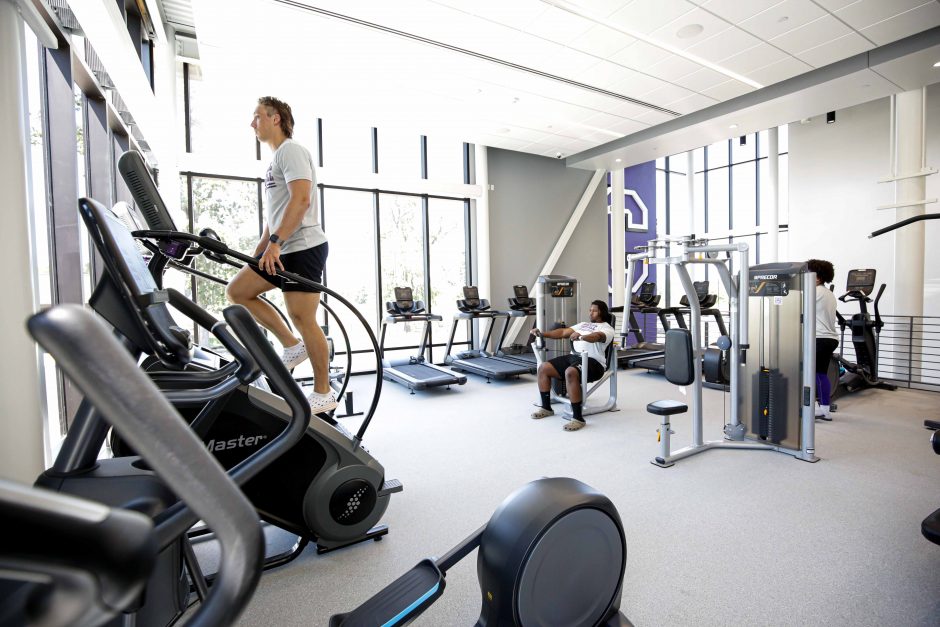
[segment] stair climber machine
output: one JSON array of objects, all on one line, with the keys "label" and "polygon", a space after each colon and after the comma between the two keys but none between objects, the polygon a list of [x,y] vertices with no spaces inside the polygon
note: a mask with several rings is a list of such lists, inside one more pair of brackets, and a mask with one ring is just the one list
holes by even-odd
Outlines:
[{"label": "stair climber machine", "polygon": [[[691,404],[692,444],[677,451],[670,450],[671,416],[684,413],[690,409],[686,404],[670,400],[651,402],[646,410],[662,419],[656,436],[661,450],[651,463],[665,468],[684,458],[715,448],[774,450],[808,462],[817,462],[814,443],[815,427],[815,274],[807,271],[805,263],[749,265],[747,243],[712,245],[693,236],[653,239],[645,250],[627,259],[664,264],[674,267],[690,303],[689,329],[672,329],[667,333],[666,376],[670,382],[688,387]],[[716,270],[728,295],[731,315],[729,335],[719,339],[719,349],[729,351],[730,418],[725,425],[722,440],[703,441],[703,358],[707,348],[702,338],[701,306],[688,270],[691,264],[708,264]],[[633,267],[630,263],[627,286],[633,283]]]},{"label": "stair climber machine", "polygon": [[[661,298],[656,292],[656,284],[651,282],[643,282],[636,293],[632,294],[629,315],[622,316],[621,341],[624,346],[618,350],[618,367],[627,368],[631,360],[664,355],[665,349],[665,344],[646,340],[644,329],[637,321],[636,313],[646,315],[653,314],[658,316],[661,310],[658,306]],[[610,312],[621,314],[624,310],[624,306],[610,307]],[[627,340],[631,332],[636,340],[632,345],[627,345]],[[668,322],[661,319],[665,333],[669,328]]]},{"label": "stair climber machine", "polygon": [[[202,604],[189,615],[189,625],[234,625],[258,583],[263,552],[263,538],[255,511],[230,477],[217,464],[104,323],[91,312],[78,305],[60,305],[29,318],[28,331],[55,360],[62,372],[83,394],[85,404],[124,433],[145,456],[131,460],[102,459],[69,476],[48,472],[43,477],[46,488],[33,488],[0,479],[0,525],[5,529],[0,543],[0,624],[63,627],[103,625],[166,625],[175,622],[188,606],[189,585],[182,567],[184,538],[168,529],[171,521],[153,517],[166,505],[180,499],[180,514],[204,520],[219,536],[223,563],[211,592],[203,589]],[[73,426],[65,440],[70,448],[80,436]],[[266,453],[276,446],[291,446],[289,438],[277,444],[270,442]],[[255,466],[265,463],[258,453],[248,463]],[[299,419],[304,420],[303,399],[299,394]],[[295,439],[302,436],[302,428],[292,432]]]},{"label": "stair climber machine", "polygon": [[332,616],[329,627],[391,627],[409,624],[443,595],[448,570],[477,548],[477,570],[481,599],[481,611],[475,624],[480,627],[632,627],[632,623],[619,611],[627,556],[626,542],[620,517],[612,502],[592,488],[574,479],[554,477],[538,479],[525,485],[505,499],[486,524],[439,558],[427,558],[352,611]]},{"label": "stair climber machine", "polygon": [[[383,375],[385,379],[397,382],[408,387],[412,391],[441,386],[462,385],[466,383],[466,377],[457,374],[426,361],[427,343],[431,333],[431,321],[441,321],[443,317],[425,312],[425,305],[423,301],[414,301],[411,287],[395,287],[394,291],[396,300],[386,302],[386,310],[387,314],[383,320],[379,344],[383,357]],[[385,339],[388,325],[408,322],[424,322],[424,328],[418,352],[414,357],[397,360],[385,359]]]},{"label": "stair climber machine", "polygon": [[[198,278],[222,285],[228,285],[225,280],[196,268],[196,259],[201,255],[212,262],[240,269],[244,264],[229,256],[216,253],[189,240],[167,237],[154,240],[142,239],[138,242],[152,253],[148,267],[158,288],[162,290],[164,274],[167,268],[172,268]],[[139,152],[132,150],[126,152],[119,158],[118,168],[136,204],[143,222],[149,231],[178,232],[175,224],[151,176],[145,161]],[[319,307],[336,322],[345,344],[346,364],[342,367],[333,364],[334,344],[328,324],[323,326],[330,350],[330,386],[336,392],[336,396],[344,405],[345,413],[335,415],[339,417],[363,415],[353,409],[353,392],[347,390],[352,358],[349,338],[342,320],[333,310],[328,298],[322,298]],[[212,348],[196,345],[191,366],[195,368],[202,364],[213,369],[218,367],[220,356]],[[289,318],[271,301],[261,294],[260,298],[272,306],[288,327],[292,328]],[[199,235],[217,240],[221,239],[212,228],[203,228]],[[131,221],[136,224],[138,220],[128,208]],[[117,203],[112,211],[118,212],[118,208],[125,203]],[[144,367],[148,368],[150,364],[145,362]],[[308,379],[300,378],[302,383]]]},{"label": "stair climber machine", "polygon": [[[837,316],[841,331],[839,354],[834,354],[829,370],[831,388],[839,397],[846,393],[873,387],[893,391],[898,387],[880,380],[878,372],[879,360],[879,336],[884,324],[879,312],[879,302],[887,286],[882,283],[874,299],[869,296],[874,290],[876,274],[876,269],[852,269],[848,274],[845,294],[837,298],[844,303],[858,303],[859,311],[847,320],[837,311]],[[844,341],[846,329],[850,329],[856,361],[852,362],[844,357]],[[867,308],[867,303],[873,303],[874,319],[870,315]]]},{"label": "stair climber machine", "polygon": [[[527,341],[523,344],[514,343],[509,346],[504,345],[511,325],[507,319],[497,344],[498,349],[496,355],[503,358],[526,365],[537,365],[537,359],[532,346],[533,337],[526,332]],[[532,316],[533,323],[529,330],[535,327],[536,305],[535,300],[529,296],[525,285],[513,285],[514,296],[507,299],[510,308],[508,312],[510,319],[518,318],[527,319]]]},{"label": "stair climber machine", "polygon": [[[454,316],[453,324],[446,349],[445,363],[455,371],[476,374],[486,378],[487,384],[492,379],[504,379],[525,374],[535,374],[537,367],[534,363],[524,364],[491,354],[487,351],[496,321],[502,319],[508,325],[509,313],[490,309],[489,300],[479,298],[478,287],[466,285],[463,289],[464,299],[457,299],[458,312]],[[489,322],[479,344],[480,348],[461,352],[455,355],[451,353],[458,324],[462,321],[475,321],[477,320],[488,320]]]},{"label": "stair climber machine", "polygon": [[[215,318],[175,290],[158,289],[126,225],[93,199],[80,199],[79,210],[93,243],[104,261],[105,270],[88,304],[114,327],[135,357],[145,354],[160,361],[163,371],[148,370],[152,380],[169,393],[181,414],[225,469],[240,468],[254,451],[281,436],[291,421],[291,412],[282,392],[249,384],[258,377],[245,369],[237,355],[245,352]],[[350,433],[328,414],[320,414],[304,428],[303,438],[242,487],[263,520],[300,538],[291,551],[271,559],[276,564],[291,560],[313,539],[321,552],[386,535],[387,528],[377,524],[387,508],[391,494],[402,490],[401,482],[386,479],[384,468],[361,444],[375,411],[381,388],[382,372],[377,341],[360,313],[341,296],[319,284],[311,284],[356,315],[371,341],[376,358],[376,392],[371,406],[356,434]],[[167,303],[216,337],[236,358],[215,371],[187,371],[193,353],[189,333],[172,319]],[[143,231],[135,235],[158,241],[187,241],[244,263],[258,263],[252,258],[232,250],[217,240],[185,233]],[[96,431],[100,422],[92,413],[81,413],[76,420],[88,421]],[[83,460],[92,464],[101,444],[93,440],[91,458]],[[307,279],[282,271],[284,277],[301,283]],[[118,446],[115,455],[130,453],[127,447]],[[64,446],[65,464],[73,466]]]}]

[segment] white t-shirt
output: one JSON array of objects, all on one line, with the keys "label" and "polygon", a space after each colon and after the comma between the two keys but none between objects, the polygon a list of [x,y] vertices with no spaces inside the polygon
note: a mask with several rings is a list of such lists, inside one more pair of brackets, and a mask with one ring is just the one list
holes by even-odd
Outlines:
[{"label": "white t-shirt", "polygon": [[822,285],[816,285],[816,335],[817,339],[827,338],[839,340],[838,330],[838,325],[836,313],[837,307],[837,302],[833,293],[827,288]]},{"label": "white t-shirt", "polygon": [[287,183],[302,179],[311,180],[310,206],[306,211],[299,227],[285,239],[280,250],[283,254],[296,252],[314,247],[328,241],[319,223],[319,212],[317,200],[317,186],[312,156],[306,148],[291,139],[287,139],[275,151],[265,177],[264,185],[266,196],[267,221],[269,232],[273,234],[279,225],[290,199],[290,195]]},{"label": "white t-shirt", "polygon": [[574,350],[578,352],[587,352],[590,357],[596,360],[606,368],[606,359],[605,350],[615,337],[616,333],[612,326],[605,322],[596,323],[592,322],[582,322],[570,328],[580,335],[586,335],[597,332],[601,332],[605,334],[605,340],[601,342],[588,342],[576,339],[573,343]]}]

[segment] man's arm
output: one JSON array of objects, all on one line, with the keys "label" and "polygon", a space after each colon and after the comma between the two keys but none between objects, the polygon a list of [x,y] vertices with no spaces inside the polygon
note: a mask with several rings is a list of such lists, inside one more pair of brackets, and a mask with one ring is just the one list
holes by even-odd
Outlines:
[{"label": "man's arm", "polygon": [[267,246],[270,234],[268,227],[265,223],[264,229],[258,244],[257,244],[252,256],[258,256],[264,251]]},{"label": "man's arm", "polygon": [[530,333],[537,336],[541,335],[542,336],[551,339],[563,339],[571,336],[576,332],[571,328],[565,328],[553,329],[542,332],[538,328],[533,328]]},{"label": "man's arm", "polygon": [[277,234],[281,241],[286,240],[296,231],[310,205],[311,181],[307,179],[298,179],[287,183],[289,195],[289,201],[279,224],[275,226],[273,232],[269,234],[267,225],[260,245],[265,245],[264,253],[259,261],[260,268],[271,275],[278,269],[284,270],[280,260],[281,244],[268,241],[270,234]]}]

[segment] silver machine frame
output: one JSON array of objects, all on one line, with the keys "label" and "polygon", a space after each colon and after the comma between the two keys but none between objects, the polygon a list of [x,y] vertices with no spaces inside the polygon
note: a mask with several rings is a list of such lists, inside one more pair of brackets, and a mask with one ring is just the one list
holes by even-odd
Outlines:
[{"label": "silver machine frame", "polygon": [[[625,294],[634,286],[634,262],[661,264],[675,267],[684,291],[688,298],[691,315],[690,327],[693,353],[692,363],[694,380],[691,385],[690,398],[692,425],[692,444],[674,452],[670,450],[671,416],[663,416],[659,431],[660,454],[650,462],[661,467],[668,467],[680,460],[711,449],[770,450],[788,454],[803,461],[816,462],[814,438],[815,434],[815,414],[813,402],[815,395],[815,300],[815,273],[802,274],[803,303],[802,312],[804,329],[811,330],[802,334],[802,359],[805,366],[802,372],[799,449],[792,449],[769,442],[747,439],[746,426],[741,420],[743,391],[741,377],[746,365],[749,342],[749,246],[745,243],[711,245],[693,236],[667,237],[651,240],[642,252],[627,256],[628,271]],[[703,440],[702,363],[706,348],[703,344],[701,310],[688,268],[689,264],[709,264],[717,270],[730,302],[730,382],[731,408],[730,421],[724,426],[724,439],[709,441]],[[735,257],[727,262],[717,257],[723,253]],[[622,315],[629,316],[630,303],[628,298]],[[732,277],[731,267],[737,268]]]},{"label": "silver machine frame", "polygon": [[[610,347],[613,351],[612,366],[605,364],[605,374],[593,383],[588,383],[588,360],[591,359],[586,352],[580,353],[582,361],[581,374],[582,404],[582,416],[619,411],[617,404],[618,396],[617,373],[618,368],[616,351],[619,338],[615,337]],[[535,289],[535,299],[537,307],[536,326],[542,331],[548,330],[550,322],[547,318],[543,300],[552,297],[545,292],[546,286],[555,281],[569,281],[574,283],[576,292],[575,298],[576,312],[580,308],[580,283],[576,278],[559,275],[544,275],[537,278]],[[609,391],[607,400],[600,404],[588,404],[588,400],[599,387],[605,383],[609,382]],[[553,385],[550,389],[550,400],[566,406],[562,416],[570,419],[572,415],[570,400],[565,397],[557,396]],[[539,367],[546,359],[546,346],[544,338],[539,337],[536,342],[534,351]],[[580,320],[576,319],[567,323],[568,327],[577,324]]]}]

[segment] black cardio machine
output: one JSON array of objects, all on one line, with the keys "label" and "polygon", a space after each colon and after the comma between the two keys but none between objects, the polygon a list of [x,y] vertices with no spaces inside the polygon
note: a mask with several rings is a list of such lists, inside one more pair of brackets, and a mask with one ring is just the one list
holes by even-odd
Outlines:
[{"label": "black cardio machine", "polygon": [[[432,321],[441,321],[443,317],[425,312],[425,303],[419,300],[415,302],[411,287],[395,287],[395,301],[386,301],[386,310],[387,314],[383,320],[380,338],[380,349],[382,353],[383,375],[385,379],[397,382],[408,387],[412,391],[441,386],[462,385],[466,383],[466,377],[435,365],[426,360],[427,343],[430,335]],[[414,357],[396,360],[385,358],[385,341],[388,325],[409,322],[424,322],[424,327],[418,352]]]},{"label": "black cardio machine", "polygon": [[[636,317],[636,313],[647,315],[655,314],[663,326],[664,330],[669,330],[669,322],[664,316],[660,316],[661,310],[658,306],[662,296],[656,294],[656,284],[651,282],[643,282],[637,292],[631,296],[629,316],[624,318],[621,330],[621,338],[625,344],[630,334],[634,334],[635,343],[617,350],[618,367],[623,368],[629,367],[630,362],[637,359],[661,356],[665,354],[665,345],[654,341],[647,341],[643,330]],[[623,313],[624,306],[610,308],[611,313]]]},{"label": "black cardio machine", "polygon": [[481,596],[481,610],[476,625],[480,627],[569,627],[574,626],[633,627],[619,608],[627,555],[625,538],[619,514],[609,499],[583,483],[571,478],[543,478],[527,484],[506,498],[487,523],[441,557],[425,559],[353,611],[332,616],[329,627],[392,627],[409,624],[444,593],[447,570],[478,548],[477,571]]},{"label": "black cardio machine", "polygon": [[[246,385],[258,375],[237,380],[238,360],[225,364],[217,371],[190,371],[192,348],[189,332],[175,324],[166,303],[215,335],[235,355],[244,350],[222,333],[225,326],[177,291],[158,289],[125,224],[97,202],[81,198],[78,208],[89,233],[107,268],[88,303],[116,329],[134,355],[147,354],[159,360],[164,370],[147,372],[162,389],[189,388],[197,391],[180,393],[173,399],[178,409],[224,468],[237,468],[254,451],[283,433],[291,414],[282,396],[264,386]],[[399,480],[386,480],[383,466],[360,444],[376,407],[377,395],[357,434],[352,434],[325,413],[305,427],[304,438],[243,487],[264,521],[298,536],[302,541],[279,564],[293,558],[313,539],[322,552],[387,534],[387,527],[377,524],[386,510],[391,494],[402,490]],[[137,236],[190,242],[245,263],[258,263],[250,257],[231,250],[216,240],[184,233],[142,232]],[[321,285],[317,287],[338,301],[347,304],[344,298]],[[366,328],[378,357],[377,342],[363,319]],[[302,277],[284,273],[290,280],[305,281]],[[376,386],[381,386],[381,367],[377,370]]]},{"label": "black cardio machine", "polygon": [[[454,316],[453,324],[446,349],[445,363],[458,372],[466,372],[486,377],[487,383],[492,379],[504,379],[525,374],[535,374],[537,368],[536,364],[526,364],[490,354],[486,351],[497,319],[504,319],[508,325],[509,313],[490,309],[489,300],[479,298],[478,288],[474,286],[463,287],[464,299],[457,299],[458,312]],[[458,324],[462,321],[485,319],[489,321],[480,343],[481,348],[463,351],[455,355],[451,353]]]},{"label": "black cardio machine", "polygon": [[[527,334],[527,341],[523,344],[514,343],[508,346],[504,345],[510,328],[509,320],[507,320],[498,340],[496,356],[525,365],[537,365],[537,358],[533,348],[534,337]],[[520,318],[525,319],[532,317],[533,321],[530,330],[535,327],[536,322],[534,318],[537,312],[535,300],[529,297],[527,288],[523,285],[513,285],[514,296],[508,299],[509,308],[508,313],[510,319]]]},{"label": "black cardio machine", "polygon": [[[838,396],[845,392],[853,392],[866,388],[876,388],[895,391],[898,386],[881,381],[878,374],[879,358],[878,338],[885,322],[881,319],[878,304],[887,286],[882,282],[874,299],[869,296],[874,290],[876,274],[876,269],[854,269],[849,271],[847,279],[846,293],[837,298],[844,303],[857,302],[860,310],[847,321],[838,311],[837,316],[841,331],[840,346],[840,353],[833,355],[833,363],[829,370],[830,383],[839,383],[832,386],[833,391],[839,390]],[[850,329],[856,359],[853,363],[844,357],[844,341],[846,329]],[[838,365],[846,371],[837,382],[832,380],[840,372]],[[867,308],[867,303],[873,303],[874,319],[870,315]]]},{"label": "black cardio machine", "polygon": [[[227,477],[169,403],[139,369],[125,348],[95,314],[77,305],[61,305],[30,318],[28,330],[83,393],[82,407],[121,430],[145,458],[96,459],[103,438],[93,422],[76,417],[54,466],[40,477],[41,490],[0,483],[0,520],[4,529],[0,547],[0,625],[118,625],[162,626],[174,623],[186,609],[191,586],[182,567],[184,561],[204,603],[189,617],[192,625],[233,625],[257,584],[263,552],[263,539],[255,510],[232,481],[243,482],[299,440],[310,414],[301,392],[285,393],[295,411],[291,429],[268,444]],[[208,590],[184,547],[186,527],[200,517],[218,535],[224,558],[212,590]],[[278,359],[272,350],[265,359],[264,339],[246,310],[231,320],[231,327],[248,348],[242,354],[250,371],[262,362],[266,370]],[[269,370],[277,385],[291,380],[282,365],[283,377]]]}]

